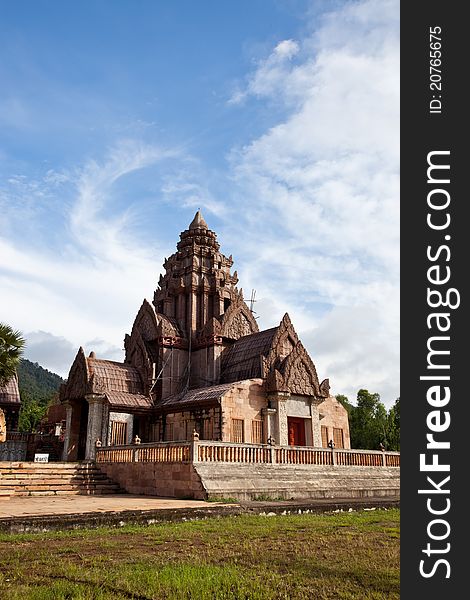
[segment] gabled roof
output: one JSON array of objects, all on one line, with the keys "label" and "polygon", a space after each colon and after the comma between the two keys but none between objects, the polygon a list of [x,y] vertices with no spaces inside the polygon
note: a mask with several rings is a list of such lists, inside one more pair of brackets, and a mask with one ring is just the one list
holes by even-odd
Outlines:
[{"label": "gabled roof", "polygon": [[262,369],[261,356],[266,356],[271,348],[272,342],[279,327],[275,327],[263,331],[242,337],[235,341],[231,347],[227,350],[222,362],[221,369],[221,381],[225,383],[233,382],[253,378],[263,377]]},{"label": "gabled roof", "polygon": [[82,398],[88,394],[104,395],[113,409],[127,409],[132,408],[149,409],[153,405],[150,397],[144,394],[144,386],[138,369],[131,365],[114,361],[97,359],[93,353],[86,357],[81,347],[71,368],[67,383],[61,387],[60,397],[62,402],[72,399]]},{"label": "gabled roof", "polygon": [[140,394],[134,394],[122,392],[106,392],[106,396],[110,404],[111,408],[139,408],[144,409],[154,407],[150,397]]},{"label": "gabled roof", "polygon": [[20,405],[21,401],[18,385],[18,381],[16,375],[10,379],[4,386],[0,386],[0,404],[15,404]]},{"label": "gabled roof", "polygon": [[170,409],[181,410],[184,408],[194,408],[194,406],[205,405],[212,405],[218,401],[224,394],[234,387],[234,382],[230,383],[222,384],[190,390],[185,393],[174,395],[158,401],[155,403],[155,407],[166,410]]},{"label": "gabled roof", "polygon": [[93,383],[93,387],[91,392],[103,389],[99,386],[104,386],[107,392],[121,392],[135,394],[143,393],[143,387],[140,375],[136,368],[128,364],[112,361],[99,359],[88,357],[87,360],[89,372]]}]

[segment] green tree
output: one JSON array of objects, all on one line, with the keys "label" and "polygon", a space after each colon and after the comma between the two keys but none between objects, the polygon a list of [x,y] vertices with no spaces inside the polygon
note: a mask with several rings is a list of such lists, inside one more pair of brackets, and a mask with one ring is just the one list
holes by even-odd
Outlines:
[{"label": "green tree", "polygon": [[386,448],[388,447],[387,430],[388,420],[386,408],[380,400],[380,395],[377,393],[370,393],[368,390],[360,389],[357,395],[357,406],[352,409],[350,416],[350,426],[351,444],[353,448],[364,449],[378,449],[382,443]]},{"label": "green tree", "polygon": [[387,428],[388,448],[389,450],[398,451],[400,450],[400,398],[398,397],[393,405],[390,410],[387,417]]},{"label": "green tree", "polygon": [[0,322],[0,385],[5,385],[15,374],[22,355],[25,344],[25,341],[20,332],[13,330],[10,326]]},{"label": "green tree", "polygon": [[19,416],[18,426],[19,432],[36,432],[40,424],[41,419],[45,416],[48,408],[48,404],[43,402],[39,399],[33,397],[28,393],[26,392],[22,394],[22,404]]}]

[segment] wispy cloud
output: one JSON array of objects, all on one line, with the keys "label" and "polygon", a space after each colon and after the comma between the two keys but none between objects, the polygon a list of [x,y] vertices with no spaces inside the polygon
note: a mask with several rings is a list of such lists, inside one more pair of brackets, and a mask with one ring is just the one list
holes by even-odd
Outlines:
[{"label": "wispy cloud", "polygon": [[[256,309],[261,327],[273,326],[287,309],[309,350],[321,377],[330,377],[333,391],[353,397],[361,386],[379,392],[388,404],[399,394],[398,385],[398,178],[399,6],[397,0],[367,0],[347,3],[307,24],[302,38],[278,40],[263,60],[258,60],[230,98],[227,111],[245,111],[252,107],[270,114],[271,127],[237,147],[230,148],[225,169],[215,168],[189,155],[185,145],[177,150],[152,142],[148,133],[121,140],[65,169],[45,167],[43,172],[26,178],[18,168],[0,185],[0,310],[15,327],[31,333],[31,360],[45,356],[60,374],[73,350],[82,344],[118,359],[124,332],[129,330],[141,299],[153,293],[164,256],[174,251],[178,230],[178,210],[202,208],[211,227],[211,216],[217,217],[222,251],[233,255],[246,298],[254,287],[257,291]],[[23,108],[13,103],[7,108],[19,122],[28,120]],[[117,127],[115,135],[132,135]],[[62,363],[54,348],[62,349]]]},{"label": "wispy cloud", "polygon": [[[238,188],[233,195],[239,209],[238,232],[232,231],[233,240],[243,231],[243,262],[250,285],[257,288],[259,297],[282,296],[286,307],[297,317],[320,373],[331,378],[334,391],[354,395],[361,384],[383,393],[388,403],[398,394],[399,161],[398,111],[399,107],[398,2],[372,0],[359,3],[349,3],[312,24],[312,33],[299,41],[287,40],[276,45],[271,55],[248,76],[245,88],[239,91],[245,102],[250,98],[284,103],[285,117],[261,136],[231,153],[231,162]],[[328,338],[335,339],[335,352],[329,352]]]}]

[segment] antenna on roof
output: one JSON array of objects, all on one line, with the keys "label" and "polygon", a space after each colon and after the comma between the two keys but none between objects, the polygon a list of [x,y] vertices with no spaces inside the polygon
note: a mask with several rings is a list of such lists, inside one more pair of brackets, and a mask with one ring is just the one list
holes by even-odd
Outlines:
[{"label": "antenna on roof", "polygon": [[256,302],[255,298],[256,294],[256,290],[254,289],[253,288],[251,292],[250,305],[250,310],[253,315],[254,315],[257,313],[253,310],[254,304]]}]

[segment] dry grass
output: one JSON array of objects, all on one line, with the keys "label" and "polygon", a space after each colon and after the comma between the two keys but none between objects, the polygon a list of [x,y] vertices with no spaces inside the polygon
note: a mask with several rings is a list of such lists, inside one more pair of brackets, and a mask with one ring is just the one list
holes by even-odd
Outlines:
[{"label": "dry grass", "polygon": [[0,536],[0,587],[3,597],[13,600],[95,599],[176,600],[228,600],[399,599],[399,511],[394,509],[352,513],[337,513],[324,515],[244,516],[141,527],[134,526],[115,529],[82,530],[71,532],[10,536]]}]

